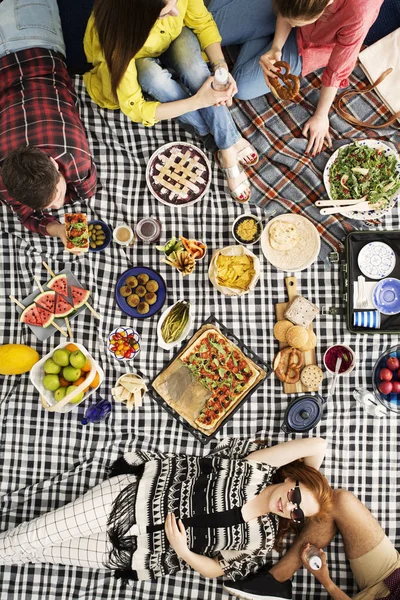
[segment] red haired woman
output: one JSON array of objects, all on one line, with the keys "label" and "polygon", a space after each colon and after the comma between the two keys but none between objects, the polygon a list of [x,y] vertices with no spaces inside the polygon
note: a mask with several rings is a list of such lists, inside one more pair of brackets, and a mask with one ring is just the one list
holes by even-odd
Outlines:
[{"label": "red haired woman", "polygon": [[21,564],[31,562],[42,562],[116,570],[116,576],[137,580],[153,579],[175,573],[190,566],[204,576],[212,578],[224,575],[232,580],[240,579],[255,572],[266,564],[269,552],[291,528],[300,526],[307,521],[325,518],[332,508],[332,490],[324,477],[318,470],[324,458],[327,442],[320,438],[304,438],[265,448],[260,444],[232,440],[222,443],[205,457],[145,452],[128,453],[113,466],[113,476],[70,504],[0,535],[0,564]]}]

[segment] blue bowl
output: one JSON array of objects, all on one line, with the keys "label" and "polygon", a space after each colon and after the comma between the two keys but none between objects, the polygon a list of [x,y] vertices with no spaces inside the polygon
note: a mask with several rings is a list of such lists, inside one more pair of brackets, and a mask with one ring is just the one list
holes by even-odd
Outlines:
[{"label": "blue bowl", "polygon": [[400,280],[395,278],[385,278],[375,285],[372,296],[373,303],[379,312],[386,315],[392,315],[400,313]]},{"label": "blue bowl", "polygon": [[[166,297],[166,285],[163,278],[157,272],[150,268],[142,266],[136,266],[125,271],[118,279],[115,290],[115,295],[116,301],[120,309],[126,314],[131,317],[139,319],[145,319],[151,317],[159,311],[164,304]],[[120,294],[120,289],[128,276],[137,276],[142,273],[147,274],[149,278],[155,280],[159,286],[157,293],[157,301],[152,305],[150,305],[150,309],[148,313],[144,314],[140,314],[136,309],[128,305],[126,298]]]},{"label": "blue bowl", "polygon": [[[382,380],[381,380],[379,376],[381,368],[387,368],[387,361],[390,356],[396,358],[400,361],[400,345],[394,346],[385,351],[377,360],[374,367],[372,379],[374,392],[376,397],[380,402],[384,406],[390,411],[400,414],[400,393],[396,394],[392,392],[388,394],[383,394],[378,387]],[[400,369],[393,371],[392,381],[400,381]]]},{"label": "blue bowl", "polygon": [[98,252],[103,250],[109,246],[111,242],[112,238],[112,232],[110,228],[104,221],[100,220],[93,220],[88,223],[88,225],[101,225],[103,231],[105,235],[105,239],[103,244],[100,246],[95,247],[97,248],[91,248],[89,245],[89,251],[94,252]]}]

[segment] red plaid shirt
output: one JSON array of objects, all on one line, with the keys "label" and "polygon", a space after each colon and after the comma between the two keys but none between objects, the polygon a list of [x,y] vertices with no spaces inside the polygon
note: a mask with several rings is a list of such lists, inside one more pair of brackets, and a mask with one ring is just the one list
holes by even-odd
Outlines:
[{"label": "red plaid shirt", "polygon": [[[76,106],[77,98],[63,58],[60,54],[46,49],[32,48],[0,57],[0,164],[10,151],[22,145],[29,145],[37,147],[56,160],[67,184],[66,203],[92,197],[96,189],[96,168],[89,149],[85,132]],[[46,226],[51,222],[57,221],[56,217],[47,211],[35,211],[31,208],[16,201],[10,196],[4,186],[0,175],[0,199],[15,211],[23,225],[33,232],[47,235]]]}]

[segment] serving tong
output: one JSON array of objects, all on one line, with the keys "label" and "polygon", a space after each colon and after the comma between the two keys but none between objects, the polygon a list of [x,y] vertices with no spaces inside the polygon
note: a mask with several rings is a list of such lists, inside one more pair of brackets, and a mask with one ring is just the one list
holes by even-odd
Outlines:
[{"label": "serving tong", "polygon": [[373,207],[366,199],[365,201],[366,195],[362,198],[358,199],[330,200],[320,200],[315,202],[316,207],[330,207],[328,208],[323,208],[320,210],[320,214],[325,215],[334,214],[338,212],[343,213],[356,211],[361,212],[365,212],[373,209]]}]

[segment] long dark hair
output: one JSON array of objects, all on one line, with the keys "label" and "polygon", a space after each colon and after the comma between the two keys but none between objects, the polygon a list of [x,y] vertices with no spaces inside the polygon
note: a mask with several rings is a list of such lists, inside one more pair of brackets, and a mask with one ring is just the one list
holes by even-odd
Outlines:
[{"label": "long dark hair", "polygon": [[273,0],[272,4],[275,11],[285,18],[292,19],[313,19],[321,15],[328,5],[329,0]]},{"label": "long dark hair", "polygon": [[[330,518],[333,506],[333,491],[324,475],[320,472],[312,467],[307,465],[301,460],[297,460],[279,468],[274,478],[274,483],[281,483],[287,478],[291,479],[295,481],[297,480],[310,490],[319,504],[319,510],[317,514],[312,517],[307,517],[306,522],[314,521],[318,522],[322,522]],[[303,526],[297,524],[290,519],[280,518],[279,530],[275,540],[275,549],[279,551],[282,547],[283,538],[293,532],[298,533]]]},{"label": "long dark hair", "polygon": [[165,4],[165,0],[95,0],[94,7],[94,18],[100,42],[111,77],[111,88],[114,96],[130,61],[143,46],[147,39],[149,34]]}]

